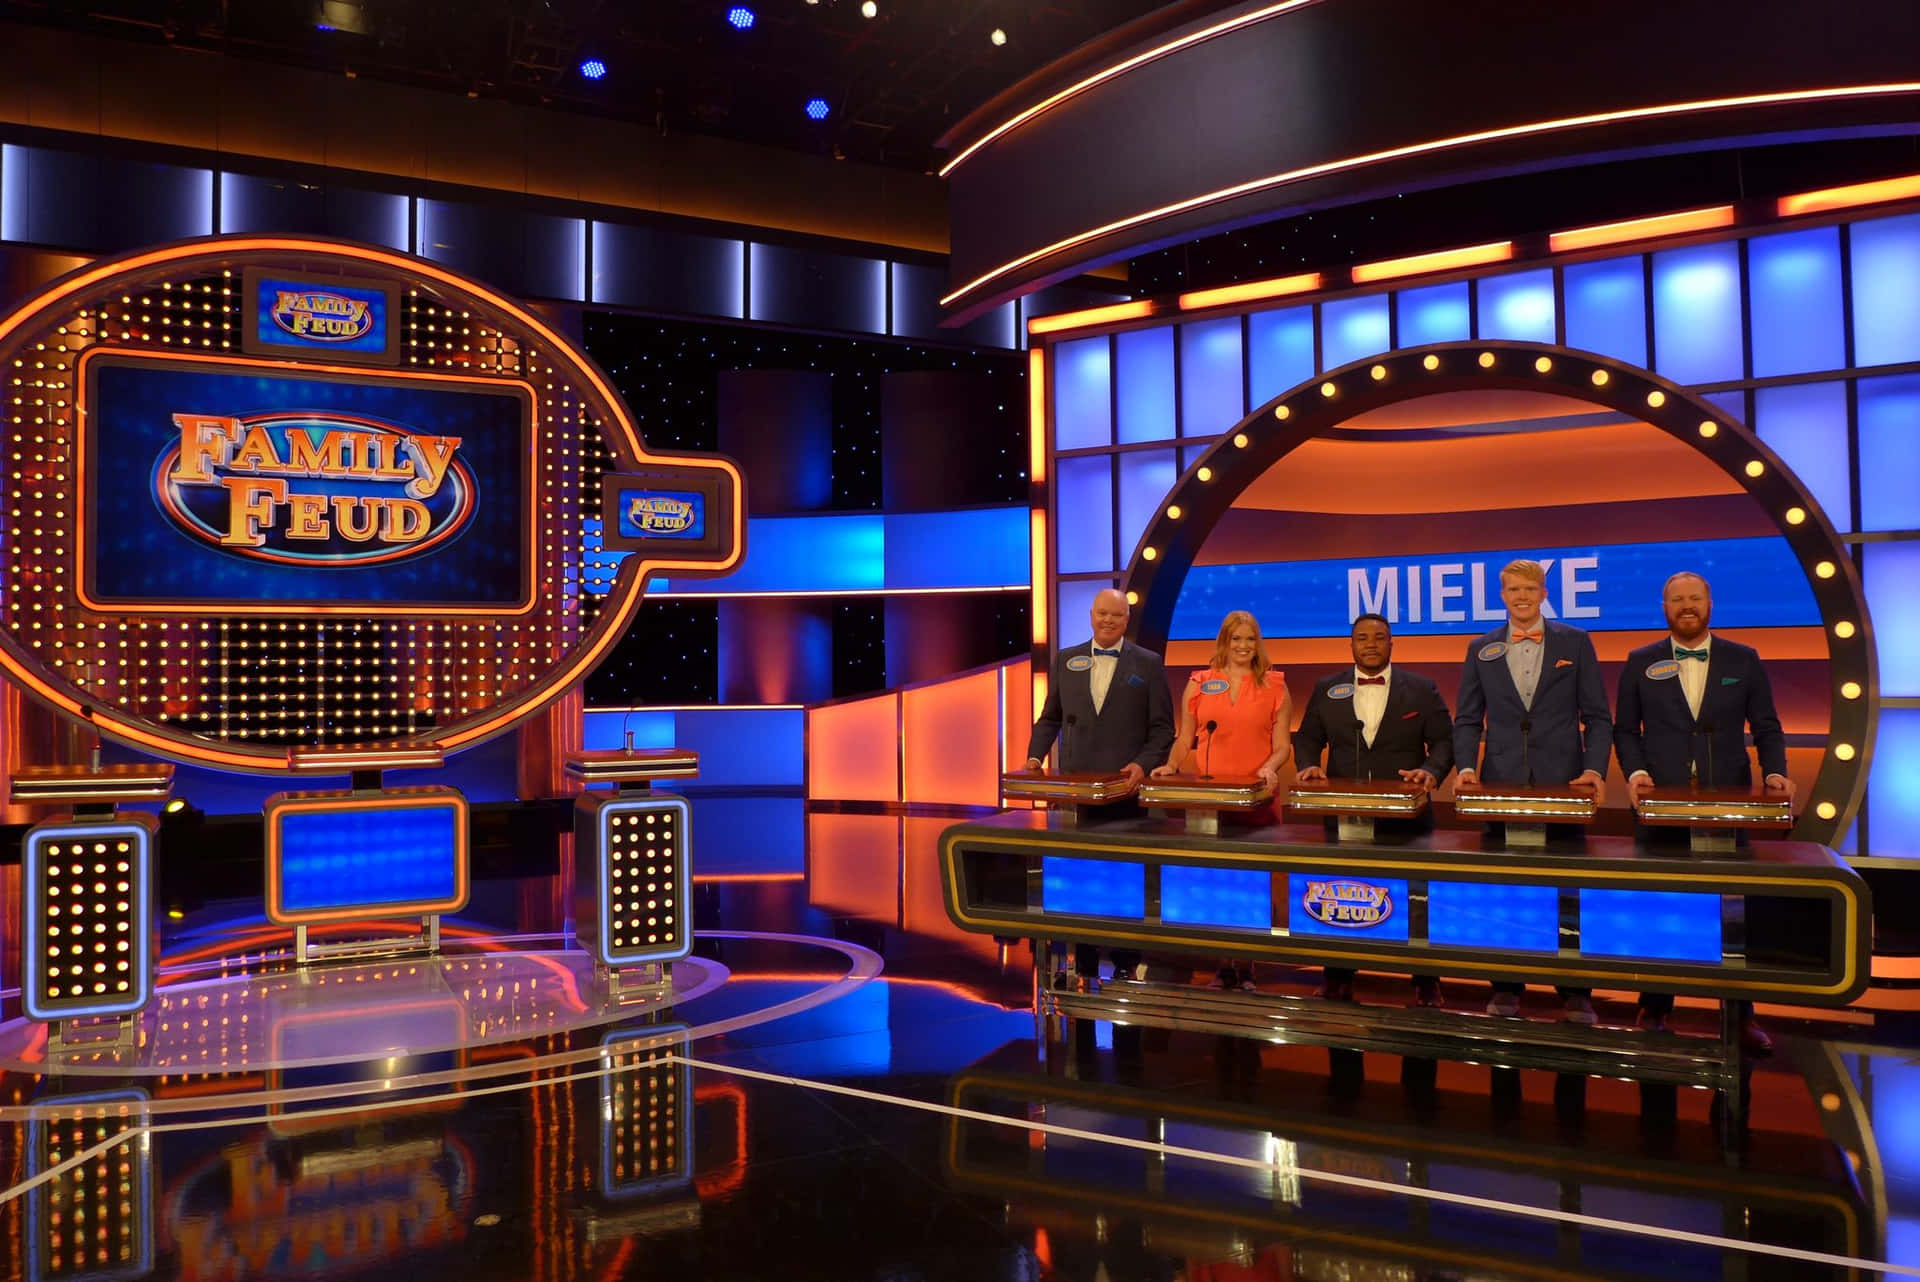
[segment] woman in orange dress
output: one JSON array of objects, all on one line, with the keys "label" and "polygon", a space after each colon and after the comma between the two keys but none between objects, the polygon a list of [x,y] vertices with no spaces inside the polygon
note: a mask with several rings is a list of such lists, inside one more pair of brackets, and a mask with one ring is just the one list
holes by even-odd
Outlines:
[{"label": "woman in orange dress", "polygon": [[[1270,667],[1257,622],[1249,612],[1233,611],[1224,618],[1208,669],[1192,675],[1182,697],[1180,724],[1167,762],[1152,772],[1156,778],[1185,773],[1218,776],[1260,776],[1277,792],[1280,771],[1291,759],[1291,703],[1282,672]],[[1223,962],[1213,987],[1253,989],[1251,965]],[[1272,803],[1247,816],[1254,823],[1274,823]]]}]

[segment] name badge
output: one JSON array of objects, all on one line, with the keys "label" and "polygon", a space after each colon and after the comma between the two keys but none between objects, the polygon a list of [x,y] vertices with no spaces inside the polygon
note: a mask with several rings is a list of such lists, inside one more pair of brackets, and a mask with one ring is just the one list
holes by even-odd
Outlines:
[{"label": "name badge", "polygon": [[1492,661],[1502,658],[1507,652],[1509,648],[1507,642],[1493,642],[1481,648],[1477,657],[1482,661]]},{"label": "name badge", "polygon": [[1351,699],[1355,692],[1355,687],[1352,682],[1336,684],[1328,689],[1327,694],[1330,699]]},{"label": "name badge", "polygon": [[1664,680],[1676,678],[1680,671],[1680,663],[1673,658],[1653,663],[1646,668],[1644,674],[1648,679],[1657,680]]},{"label": "name badge", "polygon": [[1083,655],[1070,658],[1065,665],[1067,670],[1075,672],[1081,672],[1089,670],[1093,665],[1092,657]]},{"label": "name badge", "polygon": [[1226,693],[1229,689],[1229,682],[1224,679],[1215,678],[1203,682],[1200,687],[1200,692],[1204,694],[1219,694]]}]

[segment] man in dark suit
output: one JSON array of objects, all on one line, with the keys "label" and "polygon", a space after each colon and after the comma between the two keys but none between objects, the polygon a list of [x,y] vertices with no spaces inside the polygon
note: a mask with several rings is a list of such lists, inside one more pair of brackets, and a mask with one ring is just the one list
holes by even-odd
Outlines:
[{"label": "man in dark suit", "polygon": [[[1753,648],[1710,634],[1711,590],[1703,576],[1683,571],[1669,578],[1663,588],[1663,607],[1671,636],[1632,651],[1620,676],[1616,709],[1615,749],[1634,801],[1652,787],[1751,788],[1754,774],[1747,750],[1747,733],[1750,726],[1766,791],[1791,799],[1795,787],[1787,772],[1786,743],[1764,666]],[[1642,994],[1639,1023],[1643,1028],[1664,1028],[1674,1003],[1671,994]],[[1643,841],[1660,841],[1662,830],[1646,829],[1640,834]],[[1748,1033],[1750,1046],[1765,1039],[1755,1028]]]},{"label": "man in dark suit", "polygon": [[[1056,737],[1061,740],[1061,772],[1123,772],[1137,785],[1151,768],[1165,762],[1175,734],[1171,699],[1161,655],[1123,640],[1131,609],[1123,593],[1108,588],[1097,593],[1091,608],[1092,640],[1057,653],[1051,668],[1047,697],[1030,739],[1026,769],[1039,771]],[[1076,968],[1091,980],[1098,975],[1097,950],[1082,944],[1076,947]],[[1113,955],[1116,976],[1131,976],[1140,965],[1139,953],[1116,950]]]},{"label": "man in dark suit", "polygon": [[[1354,664],[1317,681],[1294,738],[1299,782],[1311,782],[1332,776],[1367,780],[1396,777],[1434,790],[1452,769],[1451,717],[1434,681],[1391,665],[1392,641],[1389,621],[1380,614],[1362,614],[1355,620],[1350,639]],[[1328,967],[1321,995],[1330,1000],[1351,1000],[1354,973],[1351,969]],[[1443,1004],[1437,976],[1414,976],[1415,1004],[1436,1007]],[[1381,832],[1398,825],[1418,833],[1434,826],[1430,807],[1415,820],[1381,820]]]},{"label": "man in dark suit", "polygon": [[[1592,639],[1582,630],[1543,619],[1545,569],[1535,561],[1515,560],[1501,572],[1501,591],[1509,619],[1500,627],[1473,640],[1466,653],[1453,732],[1460,788],[1486,783],[1558,785],[1569,783],[1594,791],[1596,805],[1604,800],[1605,776],[1612,745],[1612,720]],[[1596,1022],[1589,990],[1561,988],[1567,1020],[1580,1023]],[[1502,1016],[1518,1015],[1521,985],[1497,983],[1487,1011]]]}]

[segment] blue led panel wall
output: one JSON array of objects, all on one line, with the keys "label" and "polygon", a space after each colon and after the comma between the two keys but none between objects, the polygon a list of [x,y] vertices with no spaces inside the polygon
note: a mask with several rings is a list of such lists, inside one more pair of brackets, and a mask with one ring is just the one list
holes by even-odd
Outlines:
[{"label": "blue led panel wall", "polygon": [[1396,296],[1397,322],[1397,346],[1404,348],[1471,338],[1469,285],[1463,281],[1400,291]]},{"label": "blue led panel wall", "polygon": [[[1878,657],[1880,692],[1883,696],[1905,697],[1920,696],[1920,648],[1913,645],[1913,638],[1920,633],[1920,542],[1868,543],[1863,550],[1863,586],[1871,614]],[[1880,834],[1877,818],[1873,820],[1872,836],[1877,845]],[[1883,727],[1888,713],[1882,712]]]},{"label": "blue led panel wall", "polygon": [[1559,946],[1559,890],[1552,886],[1435,882],[1428,885],[1428,940],[1435,945],[1545,952],[1556,952]]},{"label": "blue led panel wall", "polygon": [[586,225],[584,220],[529,213],[517,209],[464,202],[418,199],[416,206],[416,253],[480,278],[508,292],[538,298],[583,300],[586,288]]},{"label": "blue led panel wall", "polygon": [[1057,566],[1061,573],[1104,572],[1114,570],[1113,531],[1114,478],[1111,455],[1057,459],[1056,489],[1056,533]]},{"label": "blue led panel wall", "polygon": [[1142,865],[1105,860],[1064,857],[1045,857],[1042,862],[1043,902],[1047,912],[1140,919],[1145,914],[1145,871]]},{"label": "blue led panel wall", "polygon": [[1322,369],[1334,369],[1356,360],[1388,351],[1390,338],[1389,295],[1379,294],[1328,302],[1321,306],[1322,344]]},{"label": "blue led panel wall", "polygon": [[1107,446],[1113,442],[1110,340],[1103,336],[1060,343],[1053,351],[1055,449],[1066,450]]},{"label": "blue led panel wall", "polygon": [[1589,887],[1580,889],[1580,951],[1585,955],[1719,963],[1722,957],[1722,897],[1707,893],[1603,890]]},{"label": "blue led panel wall", "polygon": [[1847,412],[1845,384],[1837,383],[1793,384],[1758,389],[1755,394],[1755,430],[1807,486],[1837,529],[1844,531],[1852,529],[1851,460],[1846,427]]},{"label": "blue led panel wall", "polygon": [[627,711],[588,709],[583,716],[583,747],[591,750],[625,747],[625,733],[631,730],[635,749],[686,747],[700,753],[700,777],[683,785],[689,789],[728,787],[798,788],[805,783],[805,711],[800,708],[714,707]]},{"label": "blue led panel wall", "polygon": [[735,318],[745,315],[746,247],[743,241],[648,227],[593,222],[591,301],[621,306]]},{"label": "blue led panel wall", "polygon": [[1737,380],[1744,374],[1741,325],[1739,251],[1735,242],[1719,242],[1656,253],[1652,260],[1656,371],[1682,385]]},{"label": "blue led panel wall", "polygon": [[1170,449],[1118,454],[1116,460],[1119,471],[1119,546],[1122,559],[1130,558],[1146,526],[1156,513],[1180,472],[1174,451]]},{"label": "blue led panel wall", "polygon": [[1175,396],[1175,344],[1172,326],[1122,332],[1115,337],[1114,377],[1118,416],[1116,436],[1120,444],[1169,440],[1177,435]]},{"label": "blue led panel wall", "polygon": [[1308,305],[1256,313],[1248,318],[1247,358],[1249,369],[1250,398],[1253,406],[1262,405],[1312,377],[1315,373],[1313,308]]},{"label": "blue led panel wall", "polygon": [[1029,542],[1032,524],[1028,508],[1007,506],[920,513],[889,513],[884,516],[884,583],[887,588],[983,587],[1027,584],[1030,577]]},{"label": "blue led panel wall", "polygon": [[1868,784],[1871,854],[1878,855],[1920,856],[1920,709],[1883,709],[1880,714]]},{"label": "blue led panel wall", "polygon": [[958,328],[942,328],[943,310],[938,302],[948,287],[944,268],[894,261],[889,264],[891,307],[891,333],[896,336],[921,338],[946,343],[958,342],[1012,349],[1017,346],[1016,311],[1014,303],[1002,304]]},{"label": "blue led panel wall", "polygon": [[1171,924],[1222,925],[1265,931],[1272,927],[1271,873],[1263,871],[1190,867],[1168,863],[1161,868],[1161,921]]},{"label": "blue led panel wall", "polygon": [[1870,220],[1854,224],[1849,228],[1855,366],[1867,366],[1920,360],[1920,259],[1920,213],[1893,218]]},{"label": "blue led panel wall", "polygon": [[1556,310],[1552,269],[1548,268],[1487,278],[1476,281],[1479,337],[1483,338],[1552,343],[1556,341]]},{"label": "blue led panel wall", "polygon": [[411,198],[400,195],[310,184],[297,181],[224,172],[219,175],[219,231],[224,234],[252,232],[323,235],[383,245],[404,252],[411,250]]},{"label": "blue led panel wall", "polygon": [[1861,526],[1865,530],[1920,530],[1920,374],[1860,379],[1857,385],[1858,406]]},{"label": "blue led panel wall", "polygon": [[1234,427],[1245,414],[1243,387],[1241,321],[1237,316],[1191,323],[1179,326],[1181,430],[1182,436],[1208,436],[1222,434]]},{"label": "blue led panel wall", "polygon": [[115,253],[163,241],[210,235],[214,230],[214,176],[212,170],[136,162],[118,157],[8,144],[0,150],[0,239]]},{"label": "blue led panel wall", "polygon": [[1086,641],[1091,635],[1090,613],[1093,599],[1099,591],[1115,585],[1110,579],[1068,581],[1060,583],[1057,590],[1056,636],[1054,644],[1056,649]]},{"label": "blue led panel wall", "polygon": [[1647,365],[1644,259],[1634,256],[1570,265],[1564,269],[1566,344],[1573,348],[1587,350],[1639,366]]},{"label": "blue led panel wall", "polygon": [[1846,366],[1839,228],[1825,227],[1752,238],[1748,243],[1749,290],[1753,377],[1760,378],[1838,368]]},{"label": "blue led panel wall", "polygon": [[887,265],[885,260],[753,242],[749,245],[748,319],[798,326],[883,334],[887,332]]}]

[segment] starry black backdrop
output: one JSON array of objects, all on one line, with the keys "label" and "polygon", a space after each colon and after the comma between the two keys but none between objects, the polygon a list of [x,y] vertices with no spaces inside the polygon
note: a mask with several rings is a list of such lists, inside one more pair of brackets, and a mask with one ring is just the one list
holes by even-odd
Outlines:
[{"label": "starry black backdrop", "polygon": [[[951,506],[1027,501],[1023,357],[1018,352],[877,340],[589,311],[584,324],[585,347],[619,390],[649,447],[665,451],[714,451],[718,443],[718,388],[720,372],[737,369],[822,369],[832,374],[832,511],[877,510],[883,506],[881,379],[888,372],[949,370],[995,376],[1009,387],[991,419],[974,425],[978,447],[998,461],[982,487],[951,495]],[[585,695],[590,707],[718,701],[718,606],[716,601],[647,601],[626,636],[586,682]],[[863,597],[836,601],[833,613],[833,691],[837,698],[886,686],[884,599]],[[1027,647],[1026,598],[993,601],[993,629],[1014,655]]]}]

